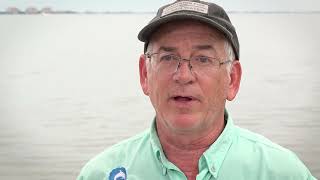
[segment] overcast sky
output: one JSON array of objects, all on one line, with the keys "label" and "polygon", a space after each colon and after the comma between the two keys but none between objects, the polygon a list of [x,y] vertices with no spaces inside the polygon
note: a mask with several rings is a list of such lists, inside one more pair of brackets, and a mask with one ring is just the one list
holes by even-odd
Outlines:
[{"label": "overcast sky", "polygon": [[[45,6],[49,6],[56,10],[64,10],[87,11],[85,10],[94,11],[150,11],[156,11],[158,7],[169,2],[173,2],[173,0],[0,0],[0,10],[4,10],[10,6],[14,6],[22,10],[23,10],[27,7],[33,6],[39,9]],[[320,11],[320,0],[208,0],[214,2],[224,7],[227,11],[236,10],[240,11],[247,10],[251,11],[255,10],[266,11]]]}]

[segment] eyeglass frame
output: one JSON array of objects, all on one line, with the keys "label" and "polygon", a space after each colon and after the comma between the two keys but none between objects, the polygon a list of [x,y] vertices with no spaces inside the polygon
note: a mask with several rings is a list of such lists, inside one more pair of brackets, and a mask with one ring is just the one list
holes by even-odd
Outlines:
[{"label": "eyeglass frame", "polygon": [[[184,61],[188,61],[188,66],[190,71],[193,72],[192,70],[192,66],[191,62],[192,58],[203,57],[205,57],[211,60],[214,60],[220,63],[216,65],[219,65],[219,68],[223,65],[234,61],[230,60],[228,60],[222,61],[217,58],[206,56],[195,56],[188,58],[190,59],[184,58],[183,58],[180,56],[172,54],[168,54],[168,55],[173,56],[178,58],[178,63],[175,71],[174,72],[174,73],[178,70],[181,65],[181,61],[183,60]],[[152,56],[158,54],[160,54],[160,52],[148,53],[149,52],[145,53],[146,58],[147,58],[151,61]]]}]

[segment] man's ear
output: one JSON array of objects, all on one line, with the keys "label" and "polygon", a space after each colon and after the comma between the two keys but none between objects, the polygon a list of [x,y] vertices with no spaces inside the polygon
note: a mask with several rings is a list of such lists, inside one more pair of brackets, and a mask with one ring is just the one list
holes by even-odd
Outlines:
[{"label": "man's ear", "polygon": [[139,68],[140,80],[140,84],[143,91],[145,95],[149,95],[148,86],[148,79],[147,66],[146,62],[147,60],[145,55],[143,53],[140,57],[139,62]]},{"label": "man's ear", "polygon": [[234,60],[230,71],[230,77],[229,90],[227,96],[227,100],[231,101],[235,98],[240,86],[241,77],[242,73],[242,70],[240,62],[238,60]]}]

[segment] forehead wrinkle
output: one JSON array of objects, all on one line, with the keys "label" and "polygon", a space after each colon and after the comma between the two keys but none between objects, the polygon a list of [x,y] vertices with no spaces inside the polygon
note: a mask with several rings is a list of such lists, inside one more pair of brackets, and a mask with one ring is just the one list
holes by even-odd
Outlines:
[{"label": "forehead wrinkle", "polygon": [[[216,49],[214,45],[206,44],[202,44],[204,45],[194,45],[190,48],[192,48],[192,51],[211,51],[215,53],[216,53],[217,50]],[[160,51],[169,52],[177,52],[178,50],[178,48],[177,47],[169,46],[160,46],[157,50],[156,52],[162,52]]]},{"label": "forehead wrinkle", "polygon": [[[191,48],[193,50],[211,50],[215,51],[216,50],[216,46],[220,43],[216,40],[212,39],[212,40],[209,41],[211,42],[206,42],[200,43],[202,42],[195,43],[195,45],[192,45]],[[177,51],[178,49],[177,47],[169,45],[160,45],[158,49],[158,51],[166,51],[170,52]],[[190,41],[190,40],[185,37],[184,38],[185,40]],[[155,42],[154,38],[152,42]],[[208,39],[210,39],[209,37]]]},{"label": "forehead wrinkle", "polygon": [[[190,33],[198,35],[198,36],[207,35],[207,40],[208,42],[191,47],[193,51],[194,50],[211,50],[216,53],[220,48],[219,49],[220,43],[222,40],[223,42],[225,38],[223,34],[219,31],[218,30],[208,26],[208,25],[202,23],[191,21],[178,21],[173,23],[173,22],[168,23],[161,26],[151,35],[149,43],[153,43],[158,42],[161,38],[170,34],[174,37],[178,37],[174,34],[171,34],[176,32],[179,33],[183,32],[184,33]],[[159,46],[157,53],[161,50],[168,52],[173,52],[178,51],[178,49],[169,45],[164,45],[163,47]],[[202,29],[202,32],[199,32],[195,29],[200,29],[198,28]],[[192,26],[196,27],[190,29],[191,25]],[[186,36],[186,34],[183,35]]]}]

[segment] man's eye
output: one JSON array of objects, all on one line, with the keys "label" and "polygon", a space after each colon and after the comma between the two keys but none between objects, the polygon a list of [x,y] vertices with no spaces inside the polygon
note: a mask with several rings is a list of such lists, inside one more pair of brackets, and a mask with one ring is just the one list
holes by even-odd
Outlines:
[{"label": "man's eye", "polygon": [[198,56],[194,58],[198,63],[210,63],[210,61],[211,61],[209,57],[205,56]]},{"label": "man's eye", "polygon": [[174,55],[164,55],[160,57],[160,61],[172,61],[176,59]]}]

